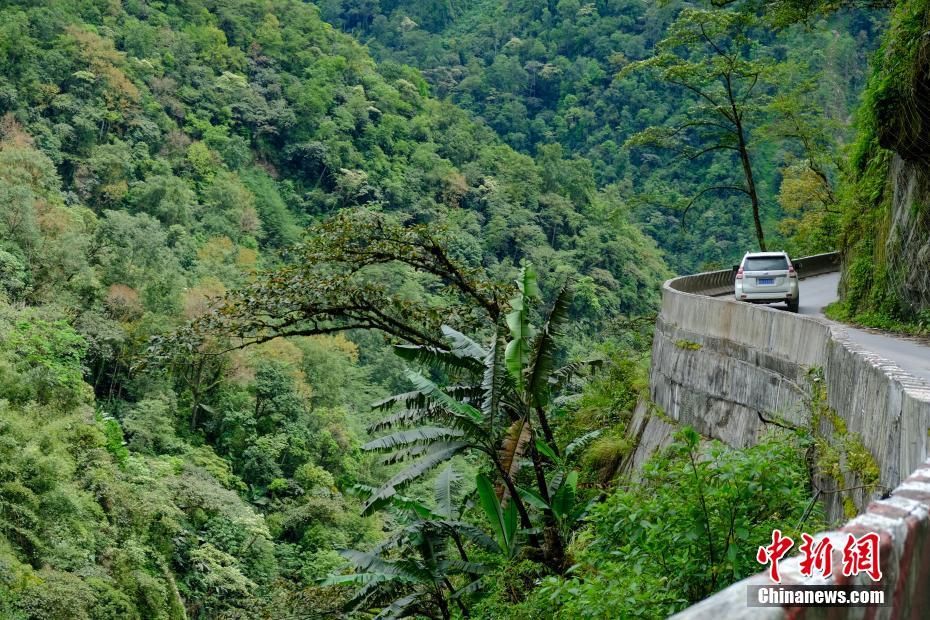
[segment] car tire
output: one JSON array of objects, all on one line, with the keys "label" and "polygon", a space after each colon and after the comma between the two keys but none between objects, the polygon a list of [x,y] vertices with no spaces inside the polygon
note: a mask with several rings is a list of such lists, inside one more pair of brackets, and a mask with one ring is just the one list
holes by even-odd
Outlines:
[{"label": "car tire", "polygon": [[796,313],[799,311],[799,298],[795,298],[787,301],[788,310],[791,312]]}]

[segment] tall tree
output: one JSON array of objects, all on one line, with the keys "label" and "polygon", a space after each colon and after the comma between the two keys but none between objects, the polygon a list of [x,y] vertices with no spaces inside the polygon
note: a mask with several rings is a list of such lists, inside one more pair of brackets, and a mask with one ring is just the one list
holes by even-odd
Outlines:
[{"label": "tall tree", "polygon": [[[291,263],[266,272],[242,289],[230,293],[212,310],[203,314],[168,338],[155,337],[149,354],[172,356],[203,346],[206,341],[219,339],[227,345],[215,354],[284,337],[328,334],[355,329],[374,329],[408,343],[443,347],[440,326],[450,322],[467,327],[484,325],[485,318],[495,323],[500,319],[510,287],[498,285],[483,270],[455,257],[449,249],[456,244],[451,231],[442,225],[400,225],[394,217],[363,209],[346,209],[310,229],[305,243],[291,250]],[[429,304],[413,298],[402,288],[407,282],[396,274],[405,274],[425,288],[443,293]]]},{"label": "tall tree", "polygon": [[737,192],[745,195],[751,209],[759,248],[764,251],[766,246],[761,213],[762,204],[751,151],[753,133],[764,120],[770,97],[770,85],[779,68],[777,63],[756,53],[758,45],[749,33],[760,26],[758,19],[749,13],[685,8],[669,29],[666,38],[659,42],[652,57],[628,65],[621,70],[621,75],[642,70],[652,70],[661,79],[682,88],[695,102],[681,114],[664,125],[651,127],[631,137],[626,144],[630,146],[655,146],[674,151],[682,161],[693,162],[707,155],[722,151],[731,152],[740,165],[741,179],[730,182],[711,183],[697,190],[686,203],[682,217],[700,199],[707,194]]}]

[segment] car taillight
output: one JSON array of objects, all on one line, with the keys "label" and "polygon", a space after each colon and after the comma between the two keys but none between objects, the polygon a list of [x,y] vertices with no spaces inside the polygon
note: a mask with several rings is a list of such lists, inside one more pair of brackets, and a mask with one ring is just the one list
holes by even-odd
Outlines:
[{"label": "car taillight", "polygon": [[738,280],[743,279],[743,269],[744,268],[740,267],[737,272],[735,278]]},{"label": "car taillight", "polygon": [[788,271],[788,277],[791,278],[797,278],[797,274],[793,266],[789,266]]}]

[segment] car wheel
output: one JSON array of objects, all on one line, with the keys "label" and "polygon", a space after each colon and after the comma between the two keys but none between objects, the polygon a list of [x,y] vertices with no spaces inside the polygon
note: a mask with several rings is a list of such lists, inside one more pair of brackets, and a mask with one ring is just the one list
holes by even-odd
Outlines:
[{"label": "car wheel", "polygon": [[787,303],[789,311],[796,313],[799,311],[799,298],[794,298],[796,299],[788,300]]}]

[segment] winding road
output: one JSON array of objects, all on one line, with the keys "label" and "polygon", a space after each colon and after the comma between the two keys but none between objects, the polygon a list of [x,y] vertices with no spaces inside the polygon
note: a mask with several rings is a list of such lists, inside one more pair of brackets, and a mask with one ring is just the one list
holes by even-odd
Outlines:
[{"label": "winding road", "polygon": [[[862,329],[841,325],[847,332],[852,341],[870,351],[895,363],[904,370],[930,384],[930,340],[900,336],[894,336],[875,330]],[[838,298],[839,272],[804,279],[800,283],[800,301],[799,314],[814,316],[832,324],[840,325],[826,318],[823,313],[823,308]]]}]

